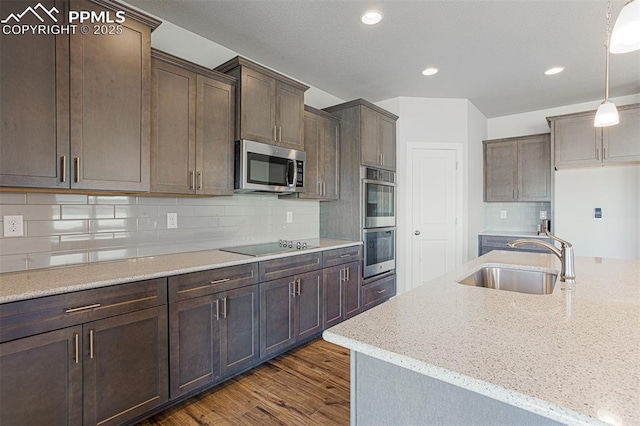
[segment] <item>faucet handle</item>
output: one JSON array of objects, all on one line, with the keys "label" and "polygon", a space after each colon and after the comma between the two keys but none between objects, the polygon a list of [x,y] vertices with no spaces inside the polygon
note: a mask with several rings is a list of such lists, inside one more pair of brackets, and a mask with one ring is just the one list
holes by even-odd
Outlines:
[{"label": "faucet handle", "polygon": [[559,238],[552,234],[551,234],[547,228],[544,228],[544,231],[545,235],[555,241],[559,242],[563,248],[566,247],[572,247],[572,244],[564,240]]}]

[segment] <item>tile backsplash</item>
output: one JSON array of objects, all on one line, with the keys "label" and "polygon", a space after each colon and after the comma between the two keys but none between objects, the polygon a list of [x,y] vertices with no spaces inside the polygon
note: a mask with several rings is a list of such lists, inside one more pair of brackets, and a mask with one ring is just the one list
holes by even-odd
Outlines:
[{"label": "tile backsplash", "polygon": [[[185,252],[272,241],[280,239],[310,239],[319,237],[319,202],[281,199],[272,194],[248,194],[225,197],[201,198],[136,196],[118,196],[36,193],[0,193],[0,221],[7,215],[22,215],[24,220],[24,237],[0,238],[0,272],[8,272]],[[167,229],[167,213],[178,213],[178,229]],[[286,223],[286,212],[293,212],[293,223]]]},{"label": "tile backsplash", "polygon": [[[551,202],[540,202],[536,203],[530,202],[524,202],[520,203],[510,202],[500,203],[492,202],[484,204],[485,210],[485,229],[497,231],[529,231],[534,232],[537,228],[537,224],[541,223],[540,214],[541,211],[547,211],[547,219],[551,219]],[[501,218],[501,211],[506,211],[506,219]],[[552,221],[552,230],[554,225]]]}]

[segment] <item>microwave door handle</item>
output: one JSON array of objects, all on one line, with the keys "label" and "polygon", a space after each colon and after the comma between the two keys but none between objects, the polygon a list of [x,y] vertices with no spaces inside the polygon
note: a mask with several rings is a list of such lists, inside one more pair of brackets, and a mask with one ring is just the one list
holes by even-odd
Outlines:
[{"label": "microwave door handle", "polygon": [[289,166],[287,172],[287,185],[290,189],[291,188],[295,187],[295,185],[297,178],[297,169],[295,160],[289,160]]}]

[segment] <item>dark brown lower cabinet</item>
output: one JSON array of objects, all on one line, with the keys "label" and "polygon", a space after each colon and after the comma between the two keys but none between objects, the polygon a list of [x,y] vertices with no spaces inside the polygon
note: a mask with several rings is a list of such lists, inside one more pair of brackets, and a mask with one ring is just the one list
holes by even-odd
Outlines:
[{"label": "dark brown lower cabinet", "polygon": [[229,375],[246,367],[257,361],[259,356],[258,347],[258,285],[250,286],[185,300],[170,304],[170,342],[171,398],[175,398],[211,383],[220,377]]},{"label": "dark brown lower cabinet", "polygon": [[329,328],[361,312],[360,284],[361,268],[361,262],[356,261],[341,265],[323,269],[324,293],[324,329]]},{"label": "dark brown lower cabinet", "polygon": [[318,270],[290,277],[278,279],[260,284],[260,331],[261,335],[260,344],[260,356],[265,357],[281,352],[301,340],[321,332],[323,324],[323,286],[322,271]]},{"label": "dark brown lower cabinet", "polygon": [[84,424],[114,425],[123,423],[140,415],[168,401],[167,370],[167,317],[166,306],[157,307],[105,319],[83,325],[84,395]]},{"label": "dark brown lower cabinet", "polygon": [[76,347],[81,348],[82,326],[75,326],[0,344],[0,424],[4,426],[41,425],[82,425],[82,367],[81,354],[76,352]]}]

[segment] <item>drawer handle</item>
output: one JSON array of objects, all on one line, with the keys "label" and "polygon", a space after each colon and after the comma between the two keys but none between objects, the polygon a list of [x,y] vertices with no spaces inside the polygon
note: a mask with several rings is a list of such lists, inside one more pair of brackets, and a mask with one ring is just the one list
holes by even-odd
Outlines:
[{"label": "drawer handle", "polygon": [[64,311],[67,313],[72,313],[87,310],[93,309],[101,306],[100,302],[96,304],[94,304],[80,307],[67,309]]},{"label": "drawer handle", "polygon": [[230,281],[232,279],[228,278],[224,278],[224,279],[215,280],[210,282],[210,285],[213,285]]},{"label": "drawer handle", "polygon": [[342,254],[344,255],[340,255],[339,258],[344,258],[351,257],[351,254]]},{"label": "drawer handle", "polygon": [[378,294],[382,294],[386,292],[388,290],[384,289],[380,289],[382,290],[377,290],[376,293]]}]

